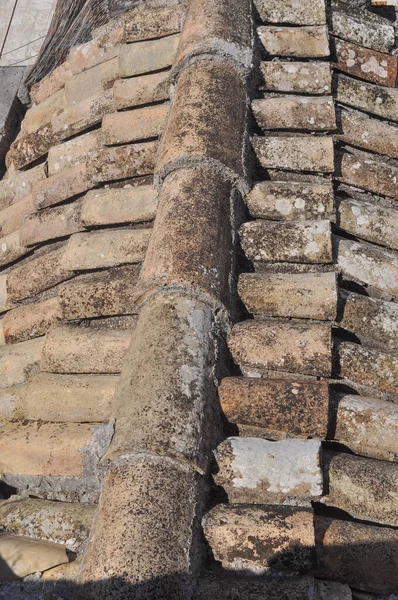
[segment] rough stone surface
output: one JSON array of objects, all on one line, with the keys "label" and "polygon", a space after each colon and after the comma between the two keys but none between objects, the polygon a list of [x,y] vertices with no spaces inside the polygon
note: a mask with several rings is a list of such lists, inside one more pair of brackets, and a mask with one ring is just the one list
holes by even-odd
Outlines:
[{"label": "rough stone surface", "polygon": [[68,55],[71,73],[76,74],[116,58],[118,54],[119,44],[124,41],[124,28],[118,28],[102,36],[97,37],[90,41],[71,48]]},{"label": "rough stone surface", "polygon": [[329,63],[325,62],[295,62],[267,61],[260,64],[262,76],[264,81],[262,85],[263,89],[272,92],[287,92],[317,94],[330,94],[331,90],[331,68]]},{"label": "rough stone surface", "polygon": [[37,182],[33,187],[32,194],[37,209],[49,207],[59,203],[76,195],[83,193],[95,185],[88,174],[86,164],[84,163],[66,170],[56,175],[54,175],[45,180]]},{"label": "rough stone surface", "polygon": [[397,75],[398,61],[397,57],[365,48],[342,40],[336,39],[335,43],[336,53],[336,66],[339,70],[351,75],[373,83],[390,87],[395,87]]},{"label": "rough stone surface", "polygon": [[232,268],[230,250],[232,239],[230,211],[231,186],[217,171],[205,166],[192,168],[182,168],[172,173],[165,179],[160,194],[156,221],[148,250],[138,284],[137,295],[148,294],[152,288],[170,285],[183,285],[198,289],[215,296],[227,304],[229,300],[230,276]]},{"label": "rough stone surface", "polygon": [[22,131],[27,134],[32,134],[44,126],[49,124],[53,115],[61,111],[65,108],[66,104],[65,94],[64,90],[60,90],[42,101],[39,105],[35,105],[27,111],[22,124]]},{"label": "rough stone surface", "polygon": [[105,115],[102,125],[102,131],[105,137],[105,143],[109,145],[125,143],[152,138],[159,137],[164,129],[170,108],[170,104],[161,104],[137,109],[130,111],[117,112],[109,115]]},{"label": "rough stone surface", "polygon": [[247,273],[240,276],[238,288],[239,294],[246,308],[250,313],[264,315],[272,317],[286,317],[305,318],[325,320],[335,320],[337,308],[337,289],[336,276],[334,272],[328,273],[286,274]]},{"label": "rough stone surface", "polygon": [[372,286],[395,297],[398,293],[398,255],[392,251],[388,251],[377,246],[364,242],[360,242],[347,239],[339,238],[336,240],[338,256],[337,262],[339,270],[347,277],[364,283]]},{"label": "rough stone surface", "polygon": [[80,594],[80,600],[98,600],[98,592],[105,597],[120,599],[131,594],[132,586],[141,597],[176,598],[190,595],[191,579],[195,559],[196,543],[195,507],[197,491],[196,475],[191,469],[175,463],[169,459],[138,454],[130,459],[124,460],[112,466],[106,476],[97,518],[86,556],[80,581],[82,588]]},{"label": "rough stone surface", "polygon": [[398,121],[398,90],[394,88],[387,88],[382,86],[364,82],[344,75],[338,75],[337,97],[337,101],[372,114],[394,121]]},{"label": "rough stone surface", "polygon": [[31,96],[35,104],[38,104],[42,102],[51,95],[58,91],[65,85],[65,81],[72,75],[69,62],[64,62],[38,83],[33,85],[30,91]]},{"label": "rough stone surface", "polygon": [[53,324],[61,319],[61,312],[58,298],[54,297],[43,301],[13,309],[6,313],[1,322],[4,338],[6,344],[13,344],[42,336],[46,334],[51,326]]},{"label": "rough stone surface", "polygon": [[11,233],[0,238],[0,266],[7,265],[15,261],[23,256],[28,253],[29,250],[21,243],[20,234],[19,230],[18,230]]},{"label": "rough stone surface", "polygon": [[47,335],[41,358],[41,370],[56,373],[120,373],[124,357],[132,336],[132,331],[92,329],[82,328],[65,325],[59,325],[52,328]]},{"label": "rough stone surface", "polygon": [[70,271],[77,270],[85,270],[112,267],[123,264],[134,263],[138,263],[144,260],[146,251],[152,231],[148,229],[112,229],[108,230],[74,234],[69,240],[63,263],[64,268]]},{"label": "rough stone surface", "polygon": [[363,152],[360,154],[356,155],[345,152],[342,157],[341,164],[341,171],[340,180],[347,184],[379,194],[398,199],[397,180],[398,182],[398,165],[389,163],[380,159],[376,156],[372,154]]},{"label": "rough stone surface", "polygon": [[[205,60],[192,65],[184,70],[179,79],[173,104],[162,143],[157,170],[162,171],[176,161],[183,159],[209,158],[219,162],[242,177],[244,173],[241,149],[243,145],[246,117],[246,91],[239,73],[233,66],[224,63]],[[225,125],[229,123],[234,123],[233,128]]]},{"label": "rough stone surface", "polygon": [[128,44],[120,46],[119,53],[119,77],[128,77],[152,72],[167,68],[172,65],[177,51],[180,35],[173,35],[161,39],[138,42],[134,44]]},{"label": "rough stone surface", "polygon": [[[10,423],[2,426],[0,444],[2,459],[2,474],[19,475],[33,475],[45,477],[58,476],[82,476],[85,458],[85,453],[90,445],[94,442],[96,426],[91,424],[83,424],[71,423],[67,424],[30,422],[28,423]],[[97,462],[101,456],[97,456]]]},{"label": "rough stone surface", "polygon": [[252,260],[256,261],[314,263],[332,263],[332,251],[330,221],[283,222],[263,221],[246,222],[239,230],[243,248],[247,257]]},{"label": "rough stone surface", "polygon": [[329,45],[327,28],[325,26],[305,27],[286,27],[262,26],[256,29],[261,42],[268,54],[273,55],[286,57],[309,58],[320,58],[329,56]]},{"label": "rough stone surface", "polygon": [[92,190],[88,192],[83,201],[81,216],[82,221],[85,226],[91,226],[141,222],[150,221],[154,219],[156,213],[157,203],[157,191],[153,186],[147,185],[141,185],[143,186]]},{"label": "rough stone surface", "polygon": [[62,264],[63,258],[65,251],[65,245],[55,245],[49,247],[49,250],[32,257],[29,261],[11,270],[7,275],[7,291],[8,299],[14,301],[30,297],[54,286],[57,284],[70,278],[74,274],[65,269]]},{"label": "rough stone surface", "polygon": [[75,105],[100,94],[107,89],[111,88],[119,75],[119,60],[117,56],[112,59],[100,64],[80,73],[73,75],[66,81],[65,88],[65,94],[67,105]]},{"label": "rough stone surface", "polygon": [[334,102],[332,96],[310,97],[312,96],[296,96],[290,95],[287,97],[278,97],[258,99],[252,102],[252,110],[257,123],[263,130],[294,129],[316,131],[334,130],[336,127],[336,122]]},{"label": "rough stone surface", "polygon": [[[19,229],[24,216],[34,211],[35,209],[35,204],[32,195],[30,194],[20,200],[12,204],[0,212],[0,232],[1,236],[9,235]],[[21,239],[22,245],[26,245],[25,244]]]},{"label": "rough stone surface", "polygon": [[394,526],[398,526],[398,517],[396,509],[398,498],[398,464],[346,454],[333,454],[328,465],[329,492],[325,500],[329,506],[333,506],[345,511],[355,518]]},{"label": "rough stone surface", "polygon": [[373,119],[362,113],[355,111],[350,111],[343,109],[341,111],[341,120],[342,132],[341,139],[348,144],[374,152],[390,156],[394,158],[398,158],[398,128],[382,122],[380,119]]},{"label": "rough stone surface", "polygon": [[351,198],[346,198],[338,201],[338,223],[341,228],[359,238],[367,240],[376,244],[383,245],[394,249],[398,249],[398,229],[396,225],[398,221],[398,208],[393,208],[387,205],[377,204],[365,201],[361,201]]},{"label": "rough stone surface", "polygon": [[127,266],[97,273],[80,276],[61,286],[59,292],[59,300],[62,312],[63,318],[69,320],[115,315],[134,314],[137,310],[134,303],[135,288],[138,277],[138,268],[134,266]]},{"label": "rough stone surface", "polygon": [[382,392],[398,395],[398,355],[370,348],[357,344],[345,342],[339,345],[340,376],[346,379],[367,387],[376,389]]},{"label": "rough stone surface", "polygon": [[114,105],[117,110],[147,104],[153,102],[158,102],[169,98],[168,89],[170,84],[169,77],[169,71],[159,71],[161,72],[124,79],[119,79],[115,81],[113,89]]},{"label": "rough stone surface", "polygon": [[[136,449],[163,454],[182,455],[202,468],[208,457],[210,431],[204,428],[211,420],[215,391],[211,373],[214,365],[215,343],[212,337],[216,325],[211,309],[199,302],[175,294],[155,297],[143,306],[126,360],[116,398],[116,413],[117,425],[115,435],[108,456],[112,458]],[[126,396],[132,399],[128,404],[125,400]]]},{"label": "rough stone surface", "polygon": [[23,342],[2,348],[0,346],[0,375],[1,387],[10,387],[24,382],[30,376],[36,374],[39,370],[40,359],[44,343],[44,337]]},{"label": "rough stone surface", "polygon": [[68,236],[84,229],[81,218],[82,201],[78,201],[45,210],[43,210],[26,215],[20,227],[20,235],[22,244],[26,246],[31,246],[46,241]]},{"label": "rough stone surface", "polygon": [[184,12],[182,6],[169,7],[165,6],[156,10],[146,10],[141,12],[131,11],[124,16],[124,36],[126,42],[136,42],[149,39],[161,38],[180,32],[182,19]]},{"label": "rough stone surface", "polygon": [[110,375],[56,375],[45,373],[41,373],[29,379],[26,385],[8,389],[3,392],[0,400],[1,414],[4,418],[13,419],[59,422],[104,422],[109,420],[112,414],[114,393],[117,385],[118,377]]},{"label": "rough stone surface", "polygon": [[99,151],[89,158],[87,162],[87,169],[90,179],[98,183],[139,176],[152,174],[155,166],[155,161],[157,149],[157,141],[151,141],[151,142],[108,148]]},{"label": "rough stone surface", "polygon": [[348,2],[339,2],[335,0],[332,12],[332,32],[338,37],[375,50],[388,53],[395,41],[394,28],[392,23],[386,19],[375,14],[367,10],[352,10]]},{"label": "rough stone surface", "polygon": [[255,136],[253,139],[253,148],[260,163],[264,168],[273,169],[307,171],[334,172],[334,154],[333,139],[331,136],[325,137],[319,137],[307,135],[297,136],[285,135],[287,136],[267,136],[263,137]]},{"label": "rough stone surface", "polygon": [[396,593],[398,583],[397,555],[396,550],[398,542],[398,531],[390,528],[367,525],[359,523],[343,521],[327,521],[323,523],[319,520],[318,529],[326,529],[324,535],[318,534],[321,540],[317,545],[317,549],[321,572],[330,579],[338,580],[358,589],[387,595]]},{"label": "rough stone surface", "polygon": [[283,23],[301,25],[319,25],[325,23],[326,20],[324,0],[305,0],[299,3],[294,0],[289,0],[282,5],[276,0],[256,0],[255,5],[262,21],[274,23]]},{"label": "rough stone surface", "polygon": [[195,55],[217,54],[231,58],[246,67],[250,67],[252,54],[252,8],[250,0],[220,0],[216,3],[212,0],[202,0],[189,3],[176,60],[177,64]]},{"label": "rough stone surface", "polygon": [[25,171],[14,171],[11,167],[7,173],[7,177],[2,179],[0,182],[0,210],[3,210],[13,204],[24,198],[32,192],[32,186],[35,182],[46,178],[46,170],[43,164]]},{"label": "rough stone surface", "polygon": [[218,470],[214,477],[215,483],[223,488],[227,494],[230,503],[264,504],[289,504],[289,498],[313,499],[322,495],[323,489],[323,477],[320,465],[321,442],[317,440],[293,440],[269,441],[264,439],[245,437],[231,437],[218,446],[215,454]]},{"label": "rough stone surface", "polygon": [[60,140],[64,140],[93,126],[101,122],[103,115],[114,111],[113,94],[112,88],[78,103],[70,105],[60,114],[53,117],[51,127],[57,140],[49,145],[57,144]]},{"label": "rough stone surface", "polygon": [[271,438],[277,436],[282,432],[293,437],[303,437],[326,438],[328,423],[329,390],[327,382],[315,381],[289,381],[281,379],[268,379],[233,377],[223,378],[219,390],[219,395],[222,409],[228,420],[232,423],[260,427],[269,432]]},{"label": "rough stone surface", "polygon": [[317,323],[311,324],[296,324],[269,320],[271,321],[246,321],[235,325],[229,337],[228,345],[234,359],[241,366],[250,367],[251,371],[266,370],[271,370],[330,377],[331,371],[331,330],[330,325]]},{"label": "rough stone surface", "polygon": [[[60,142],[60,138],[57,132],[54,131],[52,124],[46,124],[32,134],[20,134],[11,145],[11,147],[6,157],[6,162],[7,166],[13,165],[18,169],[25,167],[47,154],[50,148]],[[65,111],[60,114],[63,115]]]},{"label": "rough stone surface", "polygon": [[376,345],[383,349],[387,348],[392,350],[398,348],[398,305],[394,302],[387,302],[352,292],[341,291],[343,307],[340,322],[340,326],[353,333],[359,338],[361,342],[372,346]]},{"label": "rough stone surface", "polygon": [[83,504],[53,502],[45,500],[12,496],[9,500],[0,501],[0,517],[3,528],[7,531],[15,534],[43,540],[66,545],[69,550],[76,551],[83,547],[86,543],[95,513],[95,507]]},{"label": "rough stone surface", "polygon": [[331,183],[307,183],[292,181],[265,181],[255,185],[247,197],[247,204],[251,217],[293,221],[302,220],[321,220],[327,217],[332,217],[334,213],[334,193]]},{"label": "rough stone surface", "polygon": [[49,176],[54,175],[64,170],[78,165],[86,160],[89,153],[99,148],[101,144],[101,130],[96,130],[84,134],[58,145],[54,146],[49,150],[48,157],[48,170]]},{"label": "rough stone surface", "polygon": [[261,574],[268,571],[306,571],[312,568],[314,564],[314,539],[313,514],[311,509],[282,506],[275,507],[267,506],[227,505],[221,504],[211,510],[206,516],[203,524],[206,537],[213,551],[215,559],[221,561],[223,568],[232,571],[244,571],[256,574]]},{"label": "rough stone surface", "polygon": [[9,581],[23,577],[32,573],[43,571],[69,561],[64,545],[45,542],[0,531],[0,557],[2,563],[0,573],[0,579],[2,582]]},{"label": "rough stone surface", "polygon": [[359,454],[390,460],[398,461],[398,405],[394,403],[372,398],[350,395],[346,395],[340,399],[338,406],[335,438],[340,441]]}]

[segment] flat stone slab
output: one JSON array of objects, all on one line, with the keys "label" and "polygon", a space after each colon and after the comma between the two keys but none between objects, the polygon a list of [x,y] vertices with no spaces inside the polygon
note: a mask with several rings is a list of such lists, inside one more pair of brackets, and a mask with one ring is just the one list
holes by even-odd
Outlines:
[{"label": "flat stone slab", "polygon": [[147,40],[131,44],[120,45],[118,60],[119,77],[129,77],[161,70],[171,66],[176,54],[179,42],[180,36],[176,34],[156,40]]},{"label": "flat stone slab", "polygon": [[85,227],[104,225],[128,223],[137,223],[153,220],[156,214],[157,202],[157,191],[153,186],[147,185],[141,185],[134,187],[128,185],[122,188],[116,188],[92,190],[87,193],[83,200],[82,206],[81,217]]},{"label": "flat stone slab", "polygon": [[317,25],[325,23],[326,20],[324,0],[305,0],[301,2],[297,2],[294,0],[289,0],[282,5],[278,0],[255,0],[255,6],[262,21],[273,23],[284,23],[300,25]]},{"label": "flat stone slab", "polygon": [[169,96],[168,90],[169,84],[169,71],[159,71],[161,72],[143,75],[125,79],[117,79],[114,83],[113,89],[114,105],[117,110],[130,107],[139,106],[153,102],[157,102],[167,100]]},{"label": "flat stone slab", "polygon": [[310,97],[312,96],[295,96],[291,95],[286,97],[280,97],[257,99],[252,102],[252,110],[257,123],[259,127],[265,130],[292,129],[316,131],[326,131],[336,129],[336,122],[334,102],[332,96]]},{"label": "flat stone slab", "polygon": [[368,49],[346,41],[335,39],[336,57],[336,68],[348,74],[373,83],[390,87],[395,87],[395,83],[397,75],[398,60],[396,56]]},{"label": "flat stone slab", "polygon": [[391,164],[385,159],[381,159],[376,155],[369,153],[362,152],[358,155],[344,152],[341,159],[341,170],[340,181],[371,192],[393,198],[398,200],[398,190],[397,186],[398,176],[398,163]]},{"label": "flat stone slab", "polygon": [[342,133],[340,139],[351,145],[394,158],[398,158],[398,128],[382,121],[368,116],[361,112],[340,108]]},{"label": "flat stone slab", "polygon": [[394,88],[390,88],[365,82],[343,75],[339,75],[337,89],[337,101],[352,107],[383,118],[392,121],[398,121],[398,89]]},{"label": "flat stone slab", "polygon": [[267,53],[272,56],[292,57],[301,58],[321,58],[329,56],[329,44],[327,28],[325,26],[303,27],[289,27],[261,26],[257,28],[257,33],[264,48]]},{"label": "flat stone slab", "polygon": [[332,4],[332,32],[338,37],[375,50],[388,53],[394,44],[395,40],[394,27],[390,21],[373,13],[368,10],[353,10],[352,5],[345,1],[334,0]]},{"label": "flat stone slab", "polygon": [[224,488],[230,503],[269,504],[289,503],[294,498],[309,499],[321,496],[323,491],[323,476],[320,465],[321,442],[317,440],[301,440],[297,439],[277,441],[272,442],[264,439],[245,437],[230,437],[218,446],[215,455],[218,467],[218,473],[214,476],[216,484]]},{"label": "flat stone slab", "polygon": [[276,62],[272,61],[267,61],[260,64],[261,73],[263,78],[262,89],[275,92],[287,92],[315,94],[330,94],[331,90],[331,68],[330,63],[317,61],[300,62],[280,61]]},{"label": "flat stone slab", "polygon": [[265,136],[263,137],[255,136],[252,141],[255,153],[261,165],[267,169],[277,169],[297,171],[334,172],[334,149],[332,136],[319,137],[310,135],[294,136],[287,135],[285,136]]}]

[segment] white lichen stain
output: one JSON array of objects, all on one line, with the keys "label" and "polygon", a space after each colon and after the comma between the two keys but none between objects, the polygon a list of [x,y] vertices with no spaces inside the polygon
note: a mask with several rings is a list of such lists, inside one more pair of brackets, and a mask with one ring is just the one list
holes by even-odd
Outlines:
[{"label": "white lichen stain", "polygon": [[376,57],[371,57],[367,62],[362,64],[361,66],[361,70],[365,73],[373,73],[382,78],[387,78],[388,76],[388,71],[374,58]]}]

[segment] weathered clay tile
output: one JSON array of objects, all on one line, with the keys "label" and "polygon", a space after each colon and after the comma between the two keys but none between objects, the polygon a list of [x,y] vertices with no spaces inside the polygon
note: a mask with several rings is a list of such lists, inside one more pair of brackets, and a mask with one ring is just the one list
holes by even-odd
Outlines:
[{"label": "weathered clay tile", "polygon": [[323,492],[323,476],[320,465],[321,457],[321,442],[317,440],[310,440],[288,439],[280,441],[269,441],[264,439],[245,437],[230,437],[218,446],[215,453],[218,470],[214,478],[216,484],[222,487],[227,494],[229,503],[268,504],[289,504],[289,498],[313,499],[321,496]]},{"label": "weathered clay tile", "polygon": [[62,264],[63,256],[65,252],[65,245],[53,247],[49,247],[48,251],[33,257],[23,265],[17,266],[7,274],[7,292],[9,300],[14,301],[29,297],[50,288],[63,281],[69,278],[74,274],[64,268]]},{"label": "weathered clay tile", "polygon": [[78,233],[74,234],[70,237],[63,261],[63,265],[64,269],[71,271],[96,269],[101,268],[112,267],[123,264],[138,263],[144,260],[149,241],[152,231],[151,229],[111,229],[109,230],[93,231],[85,233]]},{"label": "weathered clay tile", "polygon": [[49,176],[54,175],[68,168],[74,167],[84,162],[91,151],[96,150],[101,146],[101,141],[102,135],[100,130],[95,130],[81,135],[63,143],[52,147],[49,151],[48,156],[48,172]]},{"label": "weathered clay tile", "polygon": [[394,354],[353,343],[347,342],[339,344],[339,354],[340,376],[345,379],[352,381],[367,388],[374,389],[394,395],[398,395],[398,356]]},{"label": "weathered clay tile", "polygon": [[395,297],[398,293],[398,254],[368,243],[342,238],[336,238],[337,252],[337,262],[339,270],[346,276],[372,286],[378,289],[390,294]]},{"label": "weathered clay tile", "polygon": [[65,94],[67,105],[75,105],[99,95],[113,86],[113,83],[119,75],[119,60],[117,56],[114,58],[75,75],[68,79],[65,85]]},{"label": "weathered clay tile", "polygon": [[377,345],[382,348],[394,349],[398,348],[398,305],[394,302],[387,302],[352,292],[347,292],[343,290],[341,292],[343,306],[339,324],[347,330],[353,333],[359,338],[361,342],[370,345]]},{"label": "weathered clay tile", "polygon": [[332,8],[332,31],[338,37],[375,50],[388,53],[395,41],[394,28],[392,23],[388,20],[373,13],[368,10],[360,9],[353,10],[349,2],[334,0]]},{"label": "weathered clay tile", "polygon": [[247,204],[251,217],[259,218],[295,221],[300,220],[314,220],[332,217],[334,212],[334,194],[332,184],[328,182],[322,183],[305,183],[297,181],[265,181],[255,185],[247,197]]},{"label": "weathered clay tile", "polygon": [[34,84],[30,90],[31,97],[34,103],[38,104],[42,102],[47,98],[65,86],[65,82],[72,74],[70,68],[70,63],[67,61],[57,67],[39,82]]},{"label": "weathered clay tile", "polygon": [[89,179],[97,183],[114,180],[145,175],[152,174],[154,170],[157,147],[157,141],[149,141],[151,142],[140,143],[103,149],[90,156],[87,162],[87,172]]},{"label": "weathered clay tile", "polygon": [[[84,451],[88,450],[87,446],[95,445],[96,425],[72,423],[67,424],[30,422],[26,424],[18,423],[5,424],[1,428],[0,446],[2,457],[2,473],[13,475],[37,475],[47,477],[55,476],[74,477],[83,475],[84,461]],[[97,461],[101,457],[97,456]]]},{"label": "weathered clay tile", "polygon": [[331,90],[331,68],[329,62],[314,62],[267,61],[261,62],[260,67],[263,79],[262,89],[272,92],[287,92],[317,94],[330,94]]},{"label": "weathered clay tile", "polygon": [[[265,597],[269,600],[279,600],[283,599],[296,600],[305,600],[312,597],[321,600],[352,600],[352,594],[349,587],[338,582],[320,581],[307,576],[296,577],[258,578],[237,576],[233,577],[229,574],[224,578],[218,572],[216,575],[203,577],[199,580],[193,600],[211,600],[215,598],[219,600],[229,600],[234,597],[244,600],[261,600]],[[63,566],[52,569],[52,571],[63,570]]]},{"label": "weathered clay tile", "polygon": [[389,460],[398,461],[398,404],[378,399],[353,395],[346,395],[339,399],[336,424],[335,439],[341,442],[357,453],[368,456]]},{"label": "weathered clay tile", "polygon": [[337,97],[337,101],[357,109],[394,121],[398,121],[398,89],[392,88],[388,88],[358,80],[344,75],[338,75]]},{"label": "weathered clay tile", "polygon": [[105,144],[109,145],[125,143],[152,138],[160,136],[164,129],[170,108],[170,104],[162,104],[137,109],[130,111],[116,112],[105,116],[102,123],[102,131],[105,137]]},{"label": "weathered clay tile", "polygon": [[0,238],[0,266],[7,265],[15,261],[23,256],[29,252],[29,249],[24,246],[21,242],[19,229],[13,232]]},{"label": "weathered clay tile", "polygon": [[[27,215],[35,210],[35,204],[31,193],[20,200],[12,204],[8,207],[0,211],[0,235],[5,236],[15,231],[20,228],[24,216]],[[21,235],[21,244],[25,244]]]},{"label": "weathered clay tile", "polygon": [[46,337],[41,358],[41,369],[46,372],[57,373],[120,373],[123,359],[131,339],[132,330],[106,330],[87,328],[83,328],[65,325],[58,325],[52,327]]},{"label": "weathered clay tile", "polygon": [[[183,71],[179,79],[175,97],[163,139],[157,167],[157,171],[162,171],[174,161],[184,158],[194,159],[203,158],[216,160],[242,177],[244,173],[241,154],[235,150],[242,147],[245,130],[246,112],[246,90],[237,69],[227,63],[205,60],[191,65]],[[219,97],[223,97],[223,103],[219,102]],[[226,124],[233,123],[233,127]]]},{"label": "weathered clay tile", "polygon": [[68,422],[103,422],[111,420],[114,395],[119,376],[111,375],[58,375],[47,373],[41,373],[30,378],[25,384],[4,389],[0,394],[1,404],[1,418],[8,420],[16,419],[33,421]]},{"label": "weathered clay tile", "polygon": [[161,71],[156,73],[124,79],[119,79],[114,82],[113,90],[114,108],[118,110],[160,101],[167,100],[169,96],[168,90],[170,85],[169,78],[169,71]]},{"label": "weathered clay tile", "polygon": [[8,500],[3,500],[0,504],[0,517],[3,529],[17,535],[49,541],[67,546],[68,550],[76,552],[83,548],[87,542],[95,512],[95,506],[79,503],[53,502],[46,500],[14,496]]},{"label": "weathered clay tile", "polygon": [[226,56],[246,67],[250,66],[252,58],[252,2],[248,0],[221,0],[216,3],[212,0],[202,0],[198,2],[189,3],[176,59],[175,64],[181,63],[185,58],[188,62],[190,58],[203,55],[217,55]]},{"label": "weathered clay tile", "polygon": [[54,297],[47,300],[13,309],[6,313],[1,322],[1,324],[6,344],[12,344],[45,335],[51,326],[51,325],[60,320],[61,314],[58,298]]},{"label": "weathered clay tile", "polygon": [[47,154],[50,148],[60,142],[61,137],[54,129],[51,123],[45,125],[35,132],[27,135],[23,134],[17,138],[12,144],[6,158],[6,164],[14,164],[16,168],[20,169],[25,167]]},{"label": "weathered clay tile", "polygon": [[336,122],[334,102],[332,96],[310,97],[312,96],[296,96],[290,95],[283,97],[281,96],[270,98],[257,99],[252,102],[252,110],[258,125],[265,130],[290,129],[309,130],[313,131],[332,130],[336,128]]},{"label": "weathered clay tile", "polygon": [[331,230],[329,221],[278,222],[274,221],[263,221],[259,220],[245,223],[240,229],[240,234],[243,248],[247,257],[252,260],[257,261],[311,263],[328,263],[332,262]]},{"label": "weathered clay tile", "polygon": [[135,187],[130,187],[92,190],[87,193],[83,200],[83,204],[81,214],[82,223],[86,226],[91,226],[141,222],[150,221],[154,219],[156,213],[157,203],[157,191],[153,186],[147,185],[143,185]]},{"label": "weathered clay tile", "polygon": [[33,199],[37,208],[44,208],[55,205],[74,196],[83,193],[95,185],[88,173],[88,169],[85,162],[74,167],[65,170],[44,180],[38,182],[33,185],[32,193]]},{"label": "weathered clay tile", "polygon": [[178,47],[180,36],[176,34],[156,40],[141,41],[134,44],[126,44],[120,46],[118,59],[119,63],[119,77],[128,77],[148,73],[166,68],[172,65]]},{"label": "weathered clay tile", "polygon": [[64,90],[60,90],[51,95],[38,105],[35,105],[27,111],[24,119],[22,123],[22,131],[26,134],[31,134],[37,131],[44,126],[49,124],[53,115],[55,115],[62,111],[66,106],[66,99]]},{"label": "weathered clay tile", "polygon": [[319,25],[325,23],[326,20],[324,0],[307,0],[297,3],[293,0],[289,0],[282,5],[276,0],[255,0],[254,3],[262,21],[274,23],[283,23],[301,25]]},{"label": "weathered clay tile", "polygon": [[398,526],[398,517],[396,509],[398,498],[398,464],[340,453],[332,454],[327,464],[329,491],[325,501],[327,505],[336,507],[346,512],[355,518],[393,526]]},{"label": "weathered clay tile", "polygon": [[72,47],[69,51],[68,61],[70,65],[70,70],[73,75],[81,72],[113,59],[118,56],[118,45],[124,41],[124,28],[120,27],[104,35],[97,37],[90,41],[80,45]]},{"label": "weathered clay tile", "polygon": [[274,169],[272,168],[281,169],[305,171],[334,172],[334,149],[332,136],[322,136],[322,137],[306,135],[296,136],[287,135],[285,136],[255,136],[253,139],[253,147],[260,164],[265,168]]},{"label": "weathered clay tile", "polygon": [[138,266],[128,266],[97,273],[80,276],[61,286],[59,292],[59,300],[64,320],[70,320],[102,316],[131,314],[137,312],[134,303],[134,292],[138,276]]},{"label": "weathered clay tile", "polygon": [[329,56],[329,45],[327,28],[325,26],[303,27],[288,27],[262,26],[257,29],[258,35],[263,46],[268,54],[273,55],[286,57],[309,58],[320,58]]},{"label": "weathered clay tile", "polygon": [[1,578],[4,586],[9,582],[18,578],[22,578],[33,573],[48,569],[64,563],[68,563],[69,559],[67,554],[66,549],[63,545],[22,536],[15,535],[1,530],[0,537],[0,551],[2,558],[2,563]]},{"label": "weathered clay tile", "polygon": [[325,438],[328,426],[329,394],[328,383],[321,381],[301,381],[295,382],[285,380],[235,377],[223,378],[219,389],[219,393],[222,410],[231,423],[259,427],[269,432],[271,436],[278,435],[282,432],[292,437],[304,437]]},{"label": "weathered clay tile", "polygon": [[169,7],[165,6],[156,10],[134,11],[129,12],[124,15],[124,41],[129,43],[145,40],[165,37],[179,32],[181,28],[181,24],[184,11],[182,6]]},{"label": "weathered clay tile", "polygon": [[238,287],[239,295],[249,313],[273,317],[289,317],[325,320],[332,320],[336,318],[337,302],[337,289],[336,276],[334,272],[327,273],[286,274],[248,273],[240,275]]},{"label": "weathered clay tile", "polygon": [[311,509],[282,506],[275,507],[267,506],[228,505],[222,504],[212,509],[205,517],[203,524],[205,535],[212,549],[215,558],[220,561],[225,569],[232,571],[243,571],[260,574],[270,570],[278,572],[288,570],[304,572],[310,570],[314,565],[314,539],[313,514]]},{"label": "weathered clay tile", "polygon": [[373,83],[390,87],[395,87],[396,77],[397,79],[398,60],[396,56],[371,50],[339,39],[335,39],[336,59],[336,66],[339,70],[351,75]]},{"label": "weathered clay tile", "polygon": [[340,113],[341,115],[341,121],[342,133],[340,139],[347,143],[364,149],[393,157],[398,159],[398,128],[383,122],[379,119],[374,119],[363,113],[342,108]]},{"label": "weathered clay tile", "polygon": [[331,373],[331,328],[329,324],[311,323],[301,324],[268,320],[266,321],[245,321],[234,326],[228,340],[229,348],[236,363],[242,367],[249,367],[252,371],[265,370],[272,370],[328,377]]},{"label": "weathered clay tile", "polygon": [[338,201],[338,223],[341,228],[359,238],[367,240],[376,244],[383,245],[394,249],[398,249],[398,230],[397,226],[398,218],[398,208],[394,208],[380,203],[373,203],[365,201],[361,201],[351,198],[345,198]]},{"label": "weathered clay tile", "polygon": [[53,240],[70,235],[83,230],[84,226],[82,224],[81,216],[82,202],[79,200],[74,202],[56,207],[53,207],[26,215],[21,225],[20,230],[21,242],[27,246],[34,245],[49,240]]},{"label": "weathered clay tile", "polygon": [[317,552],[322,574],[330,579],[336,579],[358,589],[388,595],[396,592],[398,583],[398,556],[396,550],[398,542],[398,530],[385,527],[379,527],[353,522],[316,518],[316,528],[326,531],[318,533],[320,540],[317,544]]},{"label": "weathered clay tile", "polygon": [[30,376],[35,374],[39,371],[39,367],[44,341],[43,337],[0,348],[0,379],[2,387],[10,387],[22,383]]},{"label": "weathered clay tile", "polygon": [[104,115],[114,111],[113,94],[113,90],[109,89],[92,98],[89,98],[77,104],[68,106],[64,111],[52,119],[51,127],[56,140],[49,145],[51,146],[59,142],[85,130],[101,122]]},{"label": "weathered clay tile", "polygon": [[375,155],[369,153],[353,154],[344,151],[341,160],[341,169],[340,180],[345,183],[382,195],[398,199],[398,190],[397,186],[398,178],[398,164],[391,164],[386,161],[381,160]]},{"label": "weathered clay tile", "polygon": [[45,165],[39,165],[26,171],[22,171],[8,172],[9,174],[8,178],[0,181],[0,210],[3,210],[12,204],[21,200],[31,193],[33,184],[37,181],[45,179],[47,175]]}]

